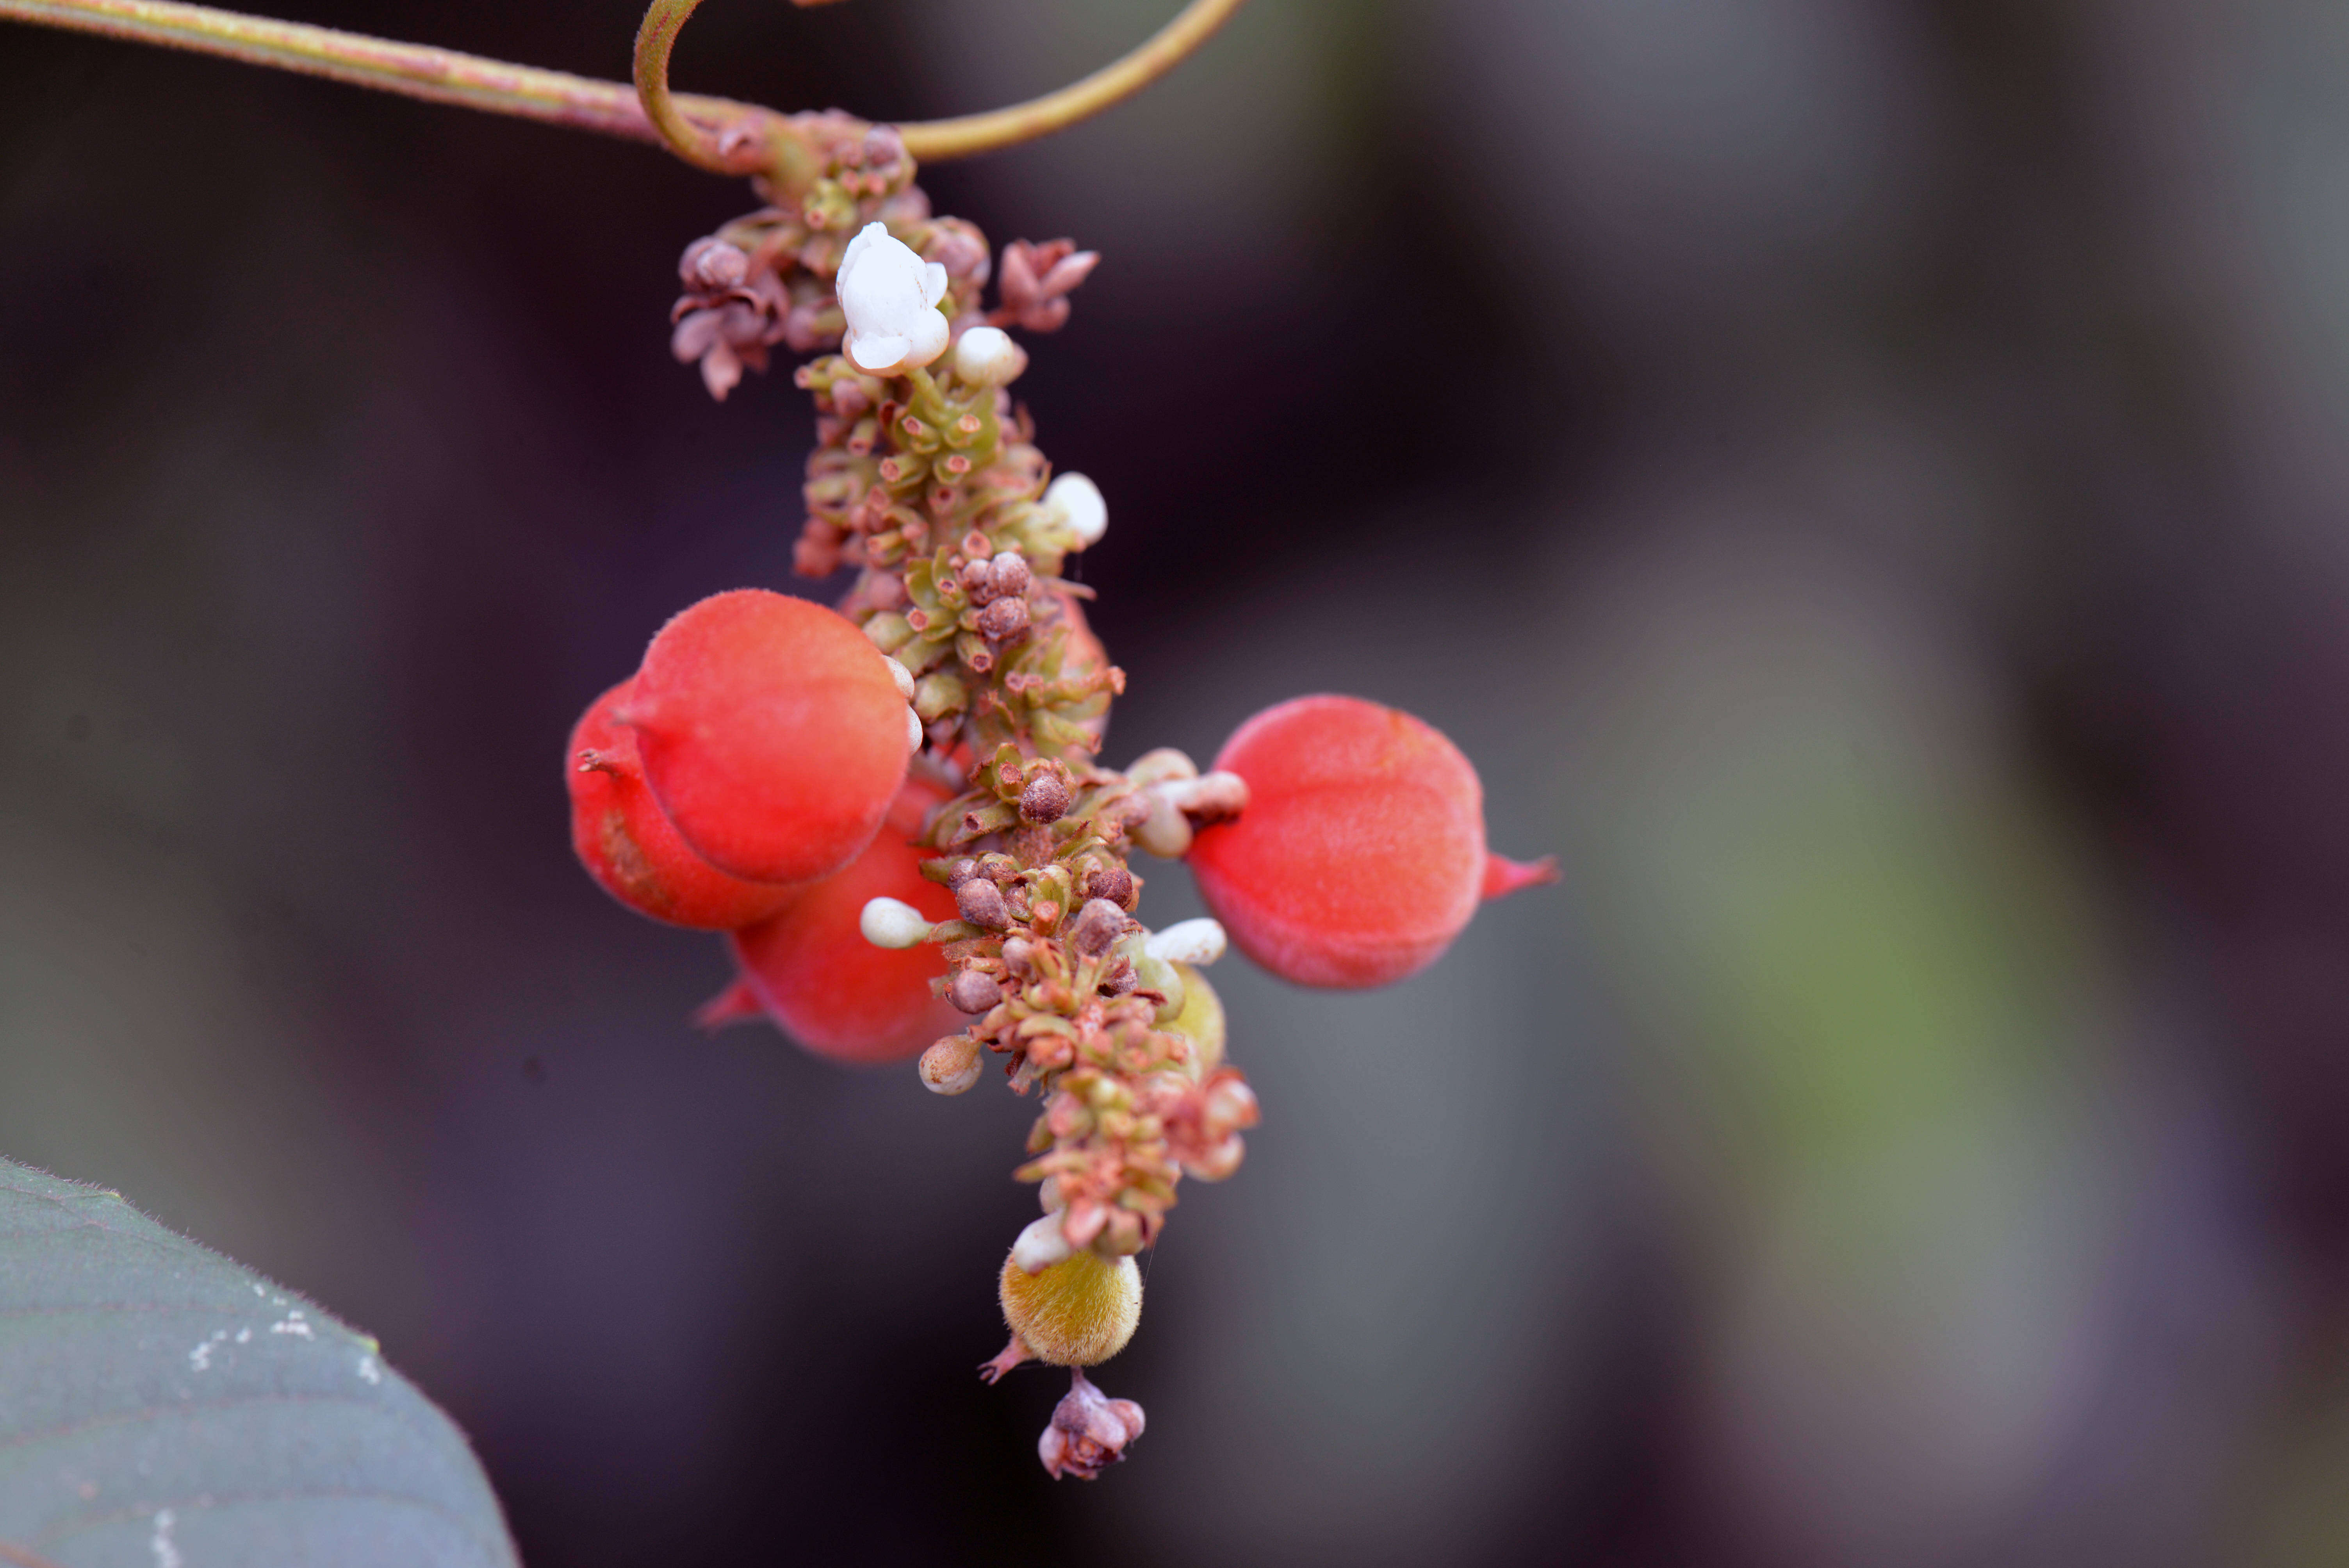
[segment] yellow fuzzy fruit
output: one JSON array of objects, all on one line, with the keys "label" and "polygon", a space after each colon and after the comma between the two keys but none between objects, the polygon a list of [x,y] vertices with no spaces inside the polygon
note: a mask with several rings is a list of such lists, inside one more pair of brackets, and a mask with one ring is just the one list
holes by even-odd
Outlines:
[{"label": "yellow fuzzy fruit", "polygon": [[1188,1073],[1196,1082],[1223,1064],[1226,1043],[1226,1020],[1222,1003],[1200,969],[1185,963],[1172,965],[1182,982],[1184,1001],[1178,1016],[1161,1026],[1166,1031],[1184,1035],[1195,1045]]},{"label": "yellow fuzzy fruit", "polygon": [[1036,1359],[1056,1366],[1082,1367],[1102,1363],[1126,1346],[1138,1324],[1142,1295],[1141,1274],[1132,1256],[1108,1260],[1089,1250],[1081,1250],[1031,1275],[1008,1257],[999,1280],[999,1295],[1006,1321]]}]

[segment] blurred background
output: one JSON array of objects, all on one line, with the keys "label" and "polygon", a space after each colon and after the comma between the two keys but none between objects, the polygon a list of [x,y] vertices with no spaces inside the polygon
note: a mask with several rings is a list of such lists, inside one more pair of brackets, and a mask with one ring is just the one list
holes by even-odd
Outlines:
[{"label": "blurred background", "polygon": [[[647,149],[102,41],[0,28],[0,1150],[129,1198],[363,1326],[471,1430],[533,1564],[894,1563],[2289,1565],[2349,1562],[2349,8],[2323,0],[1262,0],[1150,96],[1046,144],[928,172],[936,202],[1003,241],[1071,234],[1106,259],[1021,386],[1049,453],[1110,497],[1096,624],[1131,677],[1108,759],[1173,743],[1204,758],[1255,708],[1303,690],[1357,691],[1426,716],[1483,768],[1497,848],[1562,856],[1566,884],[1488,909],[1439,967],[1385,994],[1309,995],[1229,961],[1216,975],[1267,1118],[1232,1182],[1192,1186],[1152,1264],[1143,1333],[1101,1379],[1151,1414],[1133,1460],[1093,1486],[1050,1483],[1032,1457],[1059,1377],[973,1377],[1002,1339],[992,1273],[1033,1198],[1008,1178],[1031,1108],[996,1088],[940,1101],[903,1068],[843,1071],[758,1028],[703,1037],[685,1019],[727,975],[719,942],[633,919],[571,863],[559,762],[568,725],[672,610],[719,588],[787,584],[808,406],[778,374],[715,406],[666,349],[678,251],[752,200]],[[1140,40],[1173,0],[863,0],[819,12],[717,4],[685,38],[679,82],[776,104],[908,119],[980,108],[1059,85]],[[621,77],[636,17],[626,0],[302,0],[298,18]],[[1159,923],[1197,910],[1185,872],[1159,867],[1143,911]]]}]

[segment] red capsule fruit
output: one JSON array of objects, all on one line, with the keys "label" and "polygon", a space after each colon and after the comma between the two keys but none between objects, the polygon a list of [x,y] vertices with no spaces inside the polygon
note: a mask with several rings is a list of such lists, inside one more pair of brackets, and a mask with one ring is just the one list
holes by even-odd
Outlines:
[{"label": "red capsule fruit", "polygon": [[1487,854],[1480,781],[1472,765],[1442,733],[1408,714],[1359,698],[1325,695],[1296,698],[1252,717],[1227,741],[1213,768],[1237,774],[1249,785],[1248,806],[1237,819],[1200,828],[1187,856],[1206,904],[1242,952],[1285,980],[1318,987],[1366,988],[1399,980],[1430,965],[1466,925],[1482,898],[1556,878],[1553,866],[1520,866]]},{"label": "red capsule fruit", "polygon": [[755,1006],[811,1052],[863,1065],[906,1058],[962,1028],[968,1020],[931,989],[930,982],[947,970],[941,946],[926,943],[905,949],[881,949],[864,939],[858,922],[870,899],[889,896],[910,904],[935,922],[956,918],[954,895],[920,874],[923,853],[906,841],[919,829],[923,813],[947,797],[921,781],[907,781],[880,831],[848,868],[817,882],[777,916],[733,934],[730,941],[741,978],[703,1010],[702,1022],[715,1026],[743,1016]]},{"label": "red capsule fruit", "polygon": [[828,875],[848,864],[871,840],[905,773],[910,750],[908,708],[885,657],[844,616],[809,602],[763,590],[745,589],[712,595],[679,613],[654,637],[619,718],[636,730],[647,783],[687,844],[724,872],[759,882],[806,882]]},{"label": "red capsule fruit", "polygon": [[660,810],[645,783],[633,732],[615,719],[613,711],[626,702],[634,683],[625,682],[604,694],[585,712],[572,734],[566,761],[574,848],[585,868],[613,896],[643,914],[674,924],[698,929],[730,930],[765,919],[780,911],[802,891],[800,885],[751,882],[723,873],[692,851]]}]

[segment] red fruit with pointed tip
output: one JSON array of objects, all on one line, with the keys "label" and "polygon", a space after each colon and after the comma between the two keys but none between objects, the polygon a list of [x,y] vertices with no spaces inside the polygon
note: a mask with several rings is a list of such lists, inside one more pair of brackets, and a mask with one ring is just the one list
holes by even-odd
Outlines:
[{"label": "red fruit with pointed tip", "polygon": [[679,613],[654,637],[619,718],[635,729],[647,783],[686,844],[723,872],[757,882],[808,882],[840,871],[871,841],[905,774],[909,754],[907,707],[885,658],[852,623],[828,608],[766,590],[745,589],[713,595]]},{"label": "red fruit with pointed tip", "polygon": [[968,1021],[931,990],[929,982],[947,971],[942,949],[929,943],[905,949],[880,949],[865,940],[858,924],[864,903],[875,897],[898,898],[936,922],[954,919],[954,895],[920,874],[922,853],[907,841],[926,810],[946,799],[944,792],[918,781],[905,783],[884,827],[848,868],[814,884],[780,915],[733,934],[731,944],[741,977],[704,1010],[704,1022],[717,1025],[745,1015],[744,998],[753,999],[786,1033],[812,1052],[843,1061],[864,1064],[906,1059]]},{"label": "red fruit with pointed tip", "polygon": [[633,683],[625,682],[604,694],[584,714],[571,736],[566,768],[574,850],[585,869],[613,896],[640,913],[667,923],[696,929],[730,930],[765,919],[781,910],[802,890],[799,885],[750,882],[724,873],[695,853],[664,815],[645,784],[634,734],[614,718],[614,709],[626,700]]},{"label": "red fruit with pointed tip", "polygon": [[1237,819],[1200,828],[1187,856],[1206,903],[1240,949],[1274,974],[1302,985],[1365,989],[1400,980],[1433,962],[1469,922],[1481,900],[1556,877],[1550,866],[1518,866],[1487,853],[1480,781],[1472,765],[1442,733],[1408,714],[1349,696],[1310,696],[1278,705],[1253,717],[1233,735],[1213,764],[1248,783],[1249,803]]}]

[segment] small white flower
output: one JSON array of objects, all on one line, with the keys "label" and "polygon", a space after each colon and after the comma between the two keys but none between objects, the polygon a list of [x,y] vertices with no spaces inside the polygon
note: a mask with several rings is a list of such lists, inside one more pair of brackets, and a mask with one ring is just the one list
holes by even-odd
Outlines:
[{"label": "small white flower", "polygon": [[997,327],[981,325],[968,328],[956,343],[955,367],[958,378],[975,385],[1007,386],[1027,368],[1028,355],[1008,334]]},{"label": "small white flower", "polygon": [[1071,1255],[1073,1250],[1065,1238],[1061,1214],[1051,1213],[1033,1222],[1021,1231],[1012,1249],[1012,1259],[1027,1274],[1035,1274]]},{"label": "small white flower", "polygon": [[878,897],[868,901],[860,913],[860,931],[868,942],[879,947],[899,949],[914,947],[928,938],[934,924],[912,906],[895,899]]},{"label": "small white flower", "polygon": [[847,323],[843,350],[860,369],[874,375],[893,375],[931,364],[947,349],[949,324],[936,307],[947,290],[949,277],[943,264],[924,262],[915,251],[889,234],[885,224],[877,221],[868,224],[848,245],[836,273],[835,290]]},{"label": "small white flower", "polygon": [[1170,963],[1179,963],[1200,966],[1212,965],[1225,954],[1228,943],[1226,932],[1218,921],[1204,917],[1183,921],[1152,934],[1145,943],[1145,952],[1151,956]]},{"label": "small white flower", "polygon": [[1069,472],[1056,477],[1044,492],[1040,504],[1049,512],[1057,512],[1060,521],[1077,538],[1079,550],[1097,542],[1106,531],[1106,505],[1100,490],[1091,480],[1080,473]]}]

